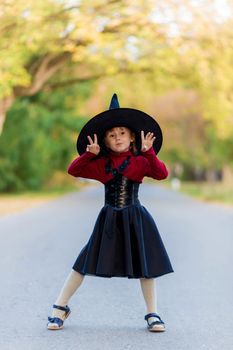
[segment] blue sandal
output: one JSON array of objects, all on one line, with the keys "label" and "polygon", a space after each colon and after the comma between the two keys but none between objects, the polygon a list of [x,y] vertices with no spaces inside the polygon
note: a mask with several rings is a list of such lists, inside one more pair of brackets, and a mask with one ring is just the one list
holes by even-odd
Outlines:
[{"label": "blue sandal", "polygon": [[63,324],[65,319],[70,315],[71,311],[67,304],[65,307],[57,305],[53,305],[53,308],[59,309],[60,310],[65,311],[63,318],[53,317],[48,317],[47,329],[52,330],[58,330],[63,328]]},{"label": "blue sandal", "polygon": [[[156,332],[161,332],[165,331],[165,325],[164,323],[158,314],[154,313],[150,313],[146,315],[145,316],[144,318],[147,322],[147,328],[149,331]],[[148,319],[151,317],[154,317],[158,319],[158,321],[154,321],[150,323],[149,323]]]}]

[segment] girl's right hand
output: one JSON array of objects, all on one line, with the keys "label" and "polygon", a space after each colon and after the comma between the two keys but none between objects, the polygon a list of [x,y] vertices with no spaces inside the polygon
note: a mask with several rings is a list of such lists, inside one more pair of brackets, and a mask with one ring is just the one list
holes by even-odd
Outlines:
[{"label": "girl's right hand", "polygon": [[100,146],[98,145],[97,136],[98,135],[94,134],[94,140],[89,136],[87,136],[88,139],[90,143],[91,144],[87,145],[86,151],[88,151],[95,154],[96,155],[98,155],[100,151]]}]

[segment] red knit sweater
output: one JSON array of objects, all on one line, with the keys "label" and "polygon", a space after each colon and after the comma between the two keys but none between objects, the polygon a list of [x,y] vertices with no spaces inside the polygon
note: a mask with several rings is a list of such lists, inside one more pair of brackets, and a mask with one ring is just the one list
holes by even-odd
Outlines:
[{"label": "red knit sweater", "polygon": [[[146,176],[159,180],[165,179],[168,175],[168,171],[164,163],[158,159],[152,147],[150,149],[138,156],[134,156],[130,151],[119,153],[114,152],[110,150],[109,157],[111,161],[112,168],[116,168],[130,155],[130,162],[128,166],[121,172],[124,176],[133,181],[141,183],[145,175]],[[67,170],[69,174],[75,177],[80,177],[98,180],[104,184],[113,178],[112,173],[106,174],[105,169],[105,165],[108,159],[105,157],[101,157],[91,161],[96,155],[88,151],[80,156],[74,159],[69,166]]]}]

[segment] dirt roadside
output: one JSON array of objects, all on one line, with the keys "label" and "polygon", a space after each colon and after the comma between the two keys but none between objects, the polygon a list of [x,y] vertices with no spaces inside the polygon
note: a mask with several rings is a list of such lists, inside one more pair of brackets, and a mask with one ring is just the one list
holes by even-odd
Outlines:
[{"label": "dirt roadside", "polygon": [[56,197],[50,196],[52,197],[40,197],[42,198],[28,196],[16,197],[0,196],[0,217],[7,215],[12,215],[10,214],[18,213],[35,206],[38,205],[42,204]]}]

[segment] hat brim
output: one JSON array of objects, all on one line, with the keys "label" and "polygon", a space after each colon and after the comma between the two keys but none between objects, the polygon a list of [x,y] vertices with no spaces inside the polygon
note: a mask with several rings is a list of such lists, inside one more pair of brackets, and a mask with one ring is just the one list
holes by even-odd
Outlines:
[{"label": "hat brim", "polygon": [[124,126],[128,128],[134,132],[136,137],[136,144],[139,150],[141,150],[141,130],[143,130],[145,134],[148,132],[153,132],[156,138],[153,144],[154,151],[157,155],[161,148],[163,139],[162,132],[160,127],[156,120],[149,115],[139,110],[130,108],[114,108],[116,109],[107,110],[95,116],[88,121],[81,130],[77,140],[77,150],[80,155],[86,151],[86,147],[89,142],[87,136],[91,136],[93,138],[93,134],[97,134],[98,143],[100,144],[103,139],[105,132],[110,129],[114,127]]}]

